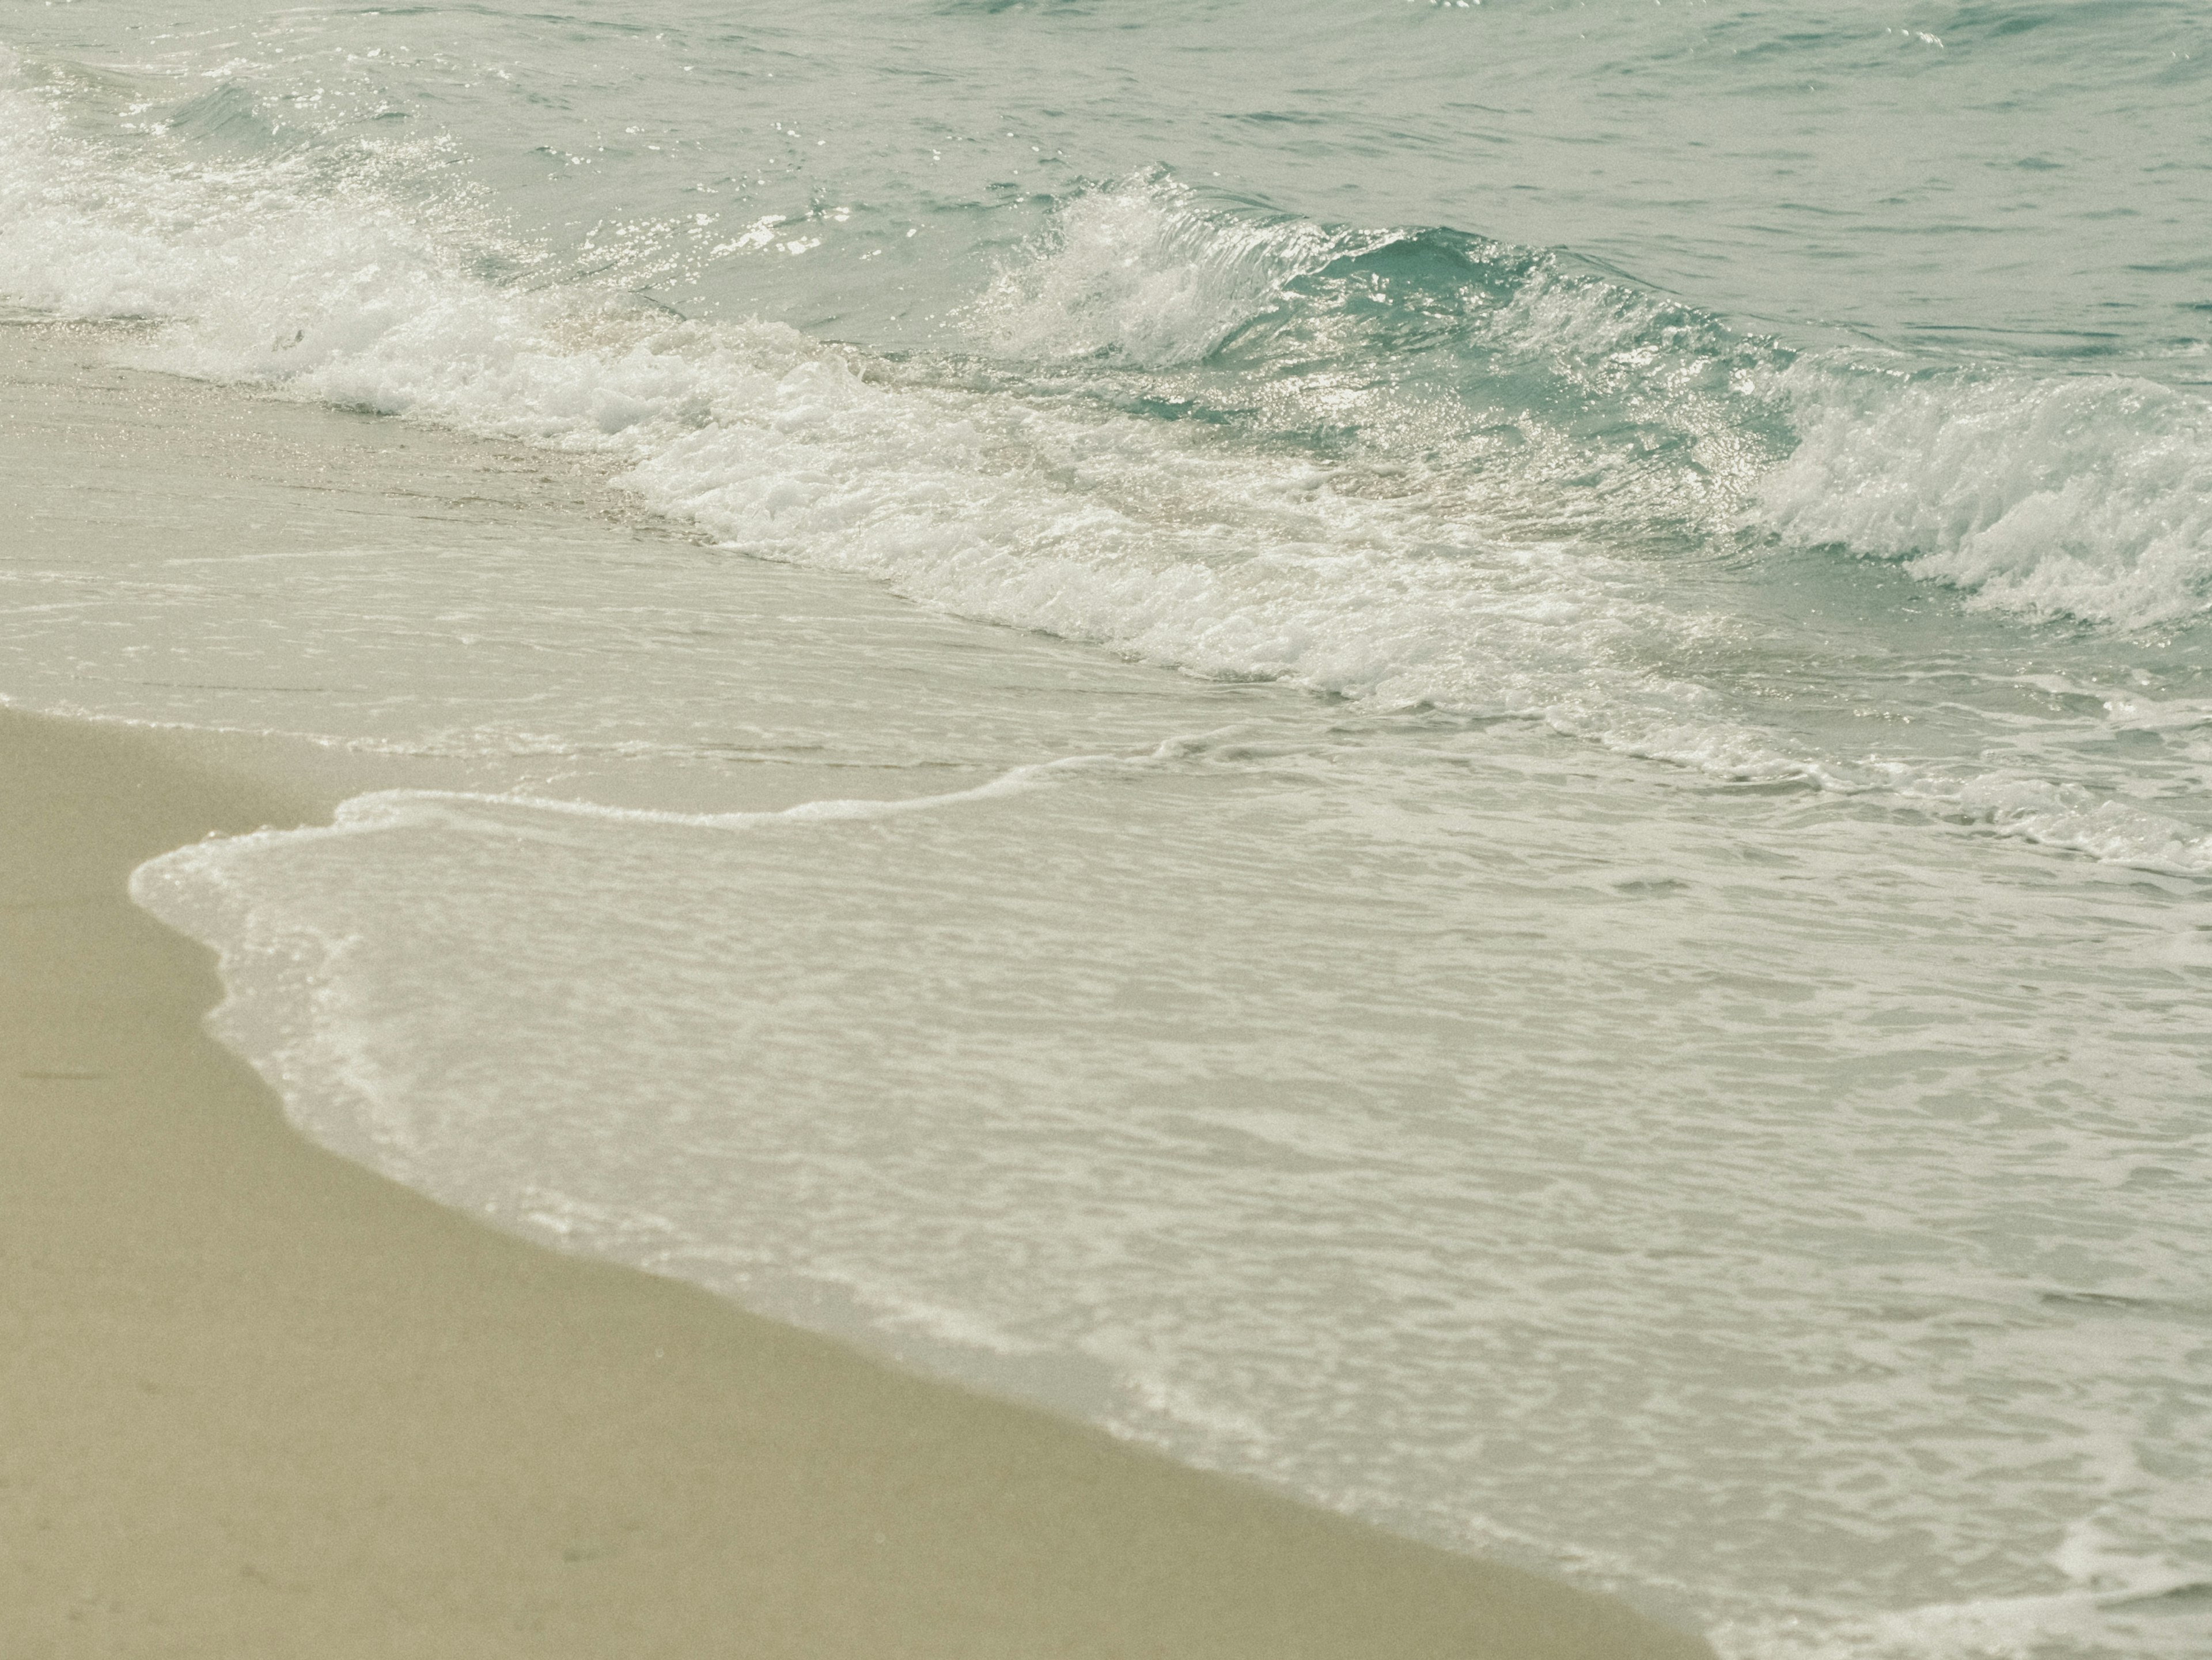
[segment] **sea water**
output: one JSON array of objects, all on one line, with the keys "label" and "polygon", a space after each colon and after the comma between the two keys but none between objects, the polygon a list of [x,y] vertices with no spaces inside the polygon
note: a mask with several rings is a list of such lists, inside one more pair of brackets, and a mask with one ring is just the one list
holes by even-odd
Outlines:
[{"label": "sea water", "polygon": [[[660,1271],[1426,1539],[1547,1568],[1707,1631],[1729,1660],[2199,1656],[2212,1646],[2212,27],[2179,3],[975,3],[198,8],[15,5],[0,18],[0,288],[27,317],[99,320],[110,360],[294,399],[301,435],[206,472],[111,477],[88,447],[75,511],[112,515],[97,557],[57,526],[18,526],[0,570],[1,694],[27,706],[438,757],[466,787],[360,796],[328,827],[200,844],[140,872],[140,901],[222,952],[220,1027],[325,1143],[503,1225]],[[135,409],[185,447],[228,405],[138,381]]]}]

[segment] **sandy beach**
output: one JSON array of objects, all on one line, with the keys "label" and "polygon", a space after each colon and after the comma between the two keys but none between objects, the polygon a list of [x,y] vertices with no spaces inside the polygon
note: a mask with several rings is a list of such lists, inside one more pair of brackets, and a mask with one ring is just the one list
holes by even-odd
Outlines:
[{"label": "sandy beach", "polygon": [[[272,1091],[201,1026],[222,992],[210,954],[131,905],[125,879],[146,858],[205,836],[314,821],[381,775],[266,745],[9,713],[0,716],[6,1045],[0,1104],[0,1650],[13,1660],[93,1657],[1479,1657],[1640,1660],[1710,1653],[1702,1642],[1541,1578],[1448,1554],[1148,1454],[1086,1427],[914,1377],[672,1281],[562,1255],[489,1230],[313,1146],[287,1127]],[[52,456],[13,473],[11,513],[58,524]],[[130,471],[128,423],[110,423],[104,465]]]},{"label": "sandy beach", "polygon": [[2205,287],[2212,9],[2168,0],[2064,7],[1548,6],[1444,0],[881,0],[781,9],[701,0],[359,7],[48,0],[0,19],[0,1641],[10,1660],[2206,1660],[2212,1656],[2212,318]]}]

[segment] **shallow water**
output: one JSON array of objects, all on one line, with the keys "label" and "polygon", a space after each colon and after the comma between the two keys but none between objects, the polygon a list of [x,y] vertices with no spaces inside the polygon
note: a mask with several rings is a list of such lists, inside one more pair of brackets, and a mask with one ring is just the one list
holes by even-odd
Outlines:
[{"label": "shallow water", "polygon": [[[2179,5],[1802,7],[875,6],[758,25],[705,6],[290,11],[178,27],[137,4],[13,13],[0,108],[0,285],[34,315],[113,319],[108,356],[302,400],[283,444],[242,443],[209,466],[206,535],[164,537],[161,483],[85,476],[143,534],[28,536],[4,565],[5,695],[24,703],[444,757],[483,787],[362,797],[333,828],[186,848],[140,873],[141,900],[224,951],[222,1025],[317,1137],[459,1206],[669,1273],[1438,1541],[1552,1567],[1709,1629],[1729,1657],[2193,1656],[2210,1639],[2203,1178],[2212,1076],[2212,450],[2200,21]],[[192,431],[233,408],[136,383],[148,423]]]}]

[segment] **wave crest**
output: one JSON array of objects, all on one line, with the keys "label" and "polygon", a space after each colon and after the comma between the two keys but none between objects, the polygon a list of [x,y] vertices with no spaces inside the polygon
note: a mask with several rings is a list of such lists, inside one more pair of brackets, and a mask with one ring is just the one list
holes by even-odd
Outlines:
[{"label": "wave crest", "polygon": [[1837,546],[1864,556],[1905,560],[1914,575],[1966,590],[1976,605],[2141,629],[2186,618],[2212,606],[2212,417],[2201,398],[2149,382],[2118,377],[2035,379],[2021,374],[1910,376],[1827,360],[1800,362],[1779,383],[1801,436],[1796,449],[1759,484],[1752,515],[1796,544]]},{"label": "wave crest", "polygon": [[1351,252],[1394,240],[1393,234],[1335,230],[1298,219],[1241,220],[1207,212],[1188,188],[1159,174],[1113,188],[1088,192],[1062,204],[1048,232],[1000,268],[989,290],[969,311],[969,321],[991,346],[1008,356],[1048,360],[1103,357],[1146,368],[1200,362],[1244,325],[1284,303],[1289,283]]},{"label": "wave crest", "polygon": [[[999,361],[877,358],[774,325],[680,321],[590,286],[493,281],[480,218],[389,183],[416,152],[332,145],[215,167],[189,147],[106,149],[67,131],[38,92],[0,88],[0,287],[70,316],[156,315],[170,320],[146,349],[165,368],[605,454],[647,504],[750,553],[866,574],[936,609],[1083,639],[1209,676],[1278,678],[1374,704],[1539,721],[1588,741],[1710,774],[1929,803],[1938,817],[2130,861],[2203,869],[2212,853],[2188,818],[2104,807],[2112,780],[2081,793],[2079,756],[1975,727],[1869,756],[1872,727],[1797,712],[1765,696],[1757,666],[1764,629],[1802,683],[1817,684],[1853,641],[1798,632],[1730,531],[1748,521],[1784,541],[1907,561],[1914,575],[1969,589],[1978,604],[2142,624],[2203,609],[2212,485],[2203,401],[2141,382],[1878,374],[1835,357],[1800,358],[1567,258],[1444,232],[1356,232],[1214,210],[1161,179],[1091,192],[1063,205],[1060,231],[997,281],[969,320],[998,328]],[[1968,787],[2000,772],[2021,787],[1984,801]]]}]

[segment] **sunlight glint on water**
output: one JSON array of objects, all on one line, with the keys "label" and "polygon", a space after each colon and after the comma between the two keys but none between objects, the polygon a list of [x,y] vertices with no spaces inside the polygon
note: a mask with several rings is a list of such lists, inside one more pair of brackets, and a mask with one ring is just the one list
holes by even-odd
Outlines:
[{"label": "sunlight glint on water", "polygon": [[[2203,1213],[2212,950],[2212,409],[2205,396],[2202,24],[2185,8],[1270,7],[884,6],[769,27],[689,3],[578,13],[242,11],[181,29],[133,3],[14,15],[0,98],[0,289],[42,314],[120,322],[106,349],[144,365],[574,453],[581,472],[510,471],[512,501],[290,521],[265,547],[9,555],[3,695],[28,705],[439,754],[532,794],[365,796],[331,829],[202,845],[142,871],[141,900],[224,952],[225,1031],[318,1138],[464,1208],[665,1272],[1431,1538],[1563,1572],[1710,1629],[1730,1660],[2193,1656],[2211,1639]],[[910,808],[781,806],[842,769]]]}]

